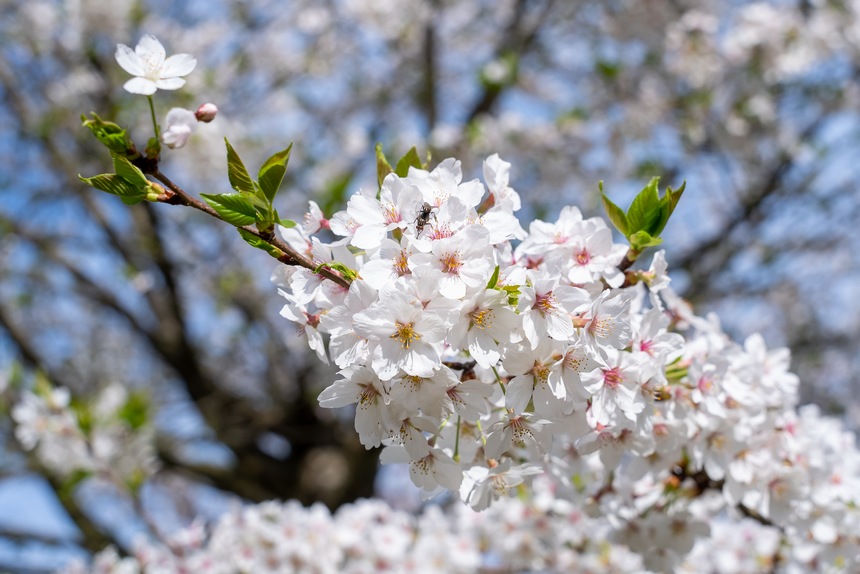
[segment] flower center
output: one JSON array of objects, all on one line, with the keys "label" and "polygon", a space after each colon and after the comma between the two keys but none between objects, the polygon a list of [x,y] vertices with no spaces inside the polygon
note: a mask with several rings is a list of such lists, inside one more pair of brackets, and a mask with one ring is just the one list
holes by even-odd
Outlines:
[{"label": "flower center", "polygon": [[442,271],[445,273],[457,275],[464,262],[460,258],[459,250],[454,252],[443,255],[440,260]]},{"label": "flower center", "polygon": [[384,219],[387,224],[398,222],[402,219],[400,215],[397,210],[395,205],[390,203],[383,204],[383,215]]},{"label": "flower center", "polygon": [[494,316],[494,312],[490,309],[484,309],[478,308],[469,313],[473,325],[483,330],[489,327],[492,323]]},{"label": "flower center", "polygon": [[393,266],[394,269],[399,276],[403,276],[410,273],[408,266],[408,254],[405,250],[401,250],[398,256],[395,258]]},{"label": "flower center", "polygon": [[538,310],[543,314],[553,314],[556,310],[557,301],[552,292],[547,292],[549,293],[537,295],[533,308]]},{"label": "flower center", "polygon": [[587,250],[584,248],[575,253],[574,258],[577,264],[583,266],[587,265],[590,261],[590,255]]},{"label": "flower center", "polygon": [[613,389],[617,388],[624,380],[623,376],[618,367],[616,367],[608,370],[604,370],[604,381],[606,385]]},{"label": "flower center", "polygon": [[420,335],[414,331],[414,323],[405,323],[396,322],[396,332],[389,337],[399,341],[403,349],[409,349],[413,340],[414,341],[420,339]]}]

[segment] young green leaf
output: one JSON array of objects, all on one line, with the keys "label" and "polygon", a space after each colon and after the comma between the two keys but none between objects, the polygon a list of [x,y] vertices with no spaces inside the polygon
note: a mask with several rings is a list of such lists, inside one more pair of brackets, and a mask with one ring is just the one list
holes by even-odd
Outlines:
[{"label": "young green leaf", "polygon": [[146,188],[138,187],[130,183],[120,176],[115,174],[102,174],[88,178],[78,175],[79,179],[83,182],[97,189],[120,197],[125,204],[132,205],[137,204],[144,200],[146,196]]},{"label": "young green leaf", "polygon": [[634,251],[639,252],[643,251],[647,248],[659,245],[662,243],[662,239],[658,237],[653,237],[645,231],[640,230],[629,237],[630,246]]},{"label": "young green leaf", "polygon": [[661,218],[661,208],[658,188],[659,178],[653,177],[650,181],[640,192],[634,199],[630,207],[627,211],[628,233],[632,235],[639,231],[645,231],[651,235],[657,235],[660,233],[655,229],[657,224]]},{"label": "young green leaf", "polygon": [[345,278],[350,281],[354,280],[358,277],[358,273],[341,262],[335,261],[323,263],[316,267],[315,273],[319,273],[320,269],[327,268],[337,271]]},{"label": "young green leaf", "polygon": [[92,119],[88,119],[85,114],[81,116],[82,122],[82,126],[90,129],[96,138],[112,152],[121,155],[127,155],[133,152],[134,147],[125,129],[121,128],[117,123],[103,121],[96,113],[92,112]]},{"label": "young green leaf", "polygon": [[629,228],[627,218],[623,210],[611,201],[605,193],[603,193],[603,185],[600,181],[599,188],[604,208],[610,220],[619,232],[626,237],[628,236],[628,230]]},{"label": "young green leaf", "polygon": [[148,398],[144,393],[137,392],[130,393],[126,402],[118,412],[118,418],[126,423],[133,430],[137,430],[147,423],[149,415],[149,410],[150,406]]},{"label": "young green leaf", "polygon": [[377,172],[378,185],[381,190],[382,183],[386,176],[393,172],[392,167],[384,155],[382,144],[378,143],[376,146]]},{"label": "young green leaf", "polygon": [[498,282],[500,270],[500,266],[498,264],[495,268],[493,273],[487,285],[487,289],[495,289]]},{"label": "young green leaf", "polygon": [[227,150],[228,174],[231,185],[237,192],[248,194],[254,194],[255,190],[254,184],[247,170],[239,156],[225,137],[225,142]]},{"label": "young green leaf", "polygon": [[422,163],[415,147],[413,146],[397,163],[394,172],[400,177],[407,177],[409,168],[414,167],[420,169],[422,168]]},{"label": "young green leaf", "polygon": [[260,169],[258,175],[258,182],[267,200],[271,203],[276,195],[285,174],[291,151],[292,143],[286,149],[273,155],[266,160]]},{"label": "young green leaf", "polygon": [[112,154],[114,167],[116,174],[129,183],[136,187],[144,187],[150,184],[141,170],[131,163],[125,155]]},{"label": "young green leaf", "polygon": [[262,239],[251,233],[250,233],[243,229],[237,229],[241,237],[251,246],[267,252],[271,256],[277,259],[283,256],[284,252],[270,244]]},{"label": "young green leaf", "polygon": [[258,218],[254,207],[246,196],[239,194],[201,194],[201,196],[226,222],[239,227],[254,224]]}]

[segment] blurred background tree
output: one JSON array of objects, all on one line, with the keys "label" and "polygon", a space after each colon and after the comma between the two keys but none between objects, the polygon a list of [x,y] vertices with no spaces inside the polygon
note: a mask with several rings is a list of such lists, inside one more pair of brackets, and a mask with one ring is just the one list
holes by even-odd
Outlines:
[{"label": "blurred background tree", "polygon": [[[193,109],[207,100],[220,106],[218,120],[200,128],[183,150],[164,150],[162,170],[192,193],[228,191],[222,136],[226,134],[250,166],[295,141],[279,212],[298,220],[313,198],[329,217],[355,188],[374,185],[373,145],[379,141],[396,158],[414,144],[437,160],[456,155],[469,175],[477,175],[483,158],[496,151],[514,166],[512,184],[526,201],[522,222],[536,216],[553,220],[561,205],[576,204],[589,216],[598,213],[597,181],[623,200],[655,174],[674,186],[687,179],[687,195],[665,236],[675,287],[701,310],[717,310],[734,337],[762,330],[769,344],[790,346],[805,400],[857,417],[860,317],[858,252],[854,247],[860,195],[856,186],[860,57],[860,3],[851,1],[708,2],[691,0],[507,0],[305,1],[226,0],[210,1],[3,0],[0,4],[0,158],[0,365],[20,364],[23,379],[37,371],[84,397],[111,383],[146,391],[152,403],[161,471],[146,484],[133,514],[171,514],[179,525],[206,511],[198,493],[209,487],[251,502],[280,497],[337,505],[375,492],[376,454],[360,447],[348,415],[319,410],[315,398],[335,373],[307,355],[303,338],[277,314],[282,303],[269,279],[275,263],[247,246],[228,227],[186,210],[145,203],[131,208],[80,183],[76,175],[106,172],[107,156],[80,123],[80,113],[94,111],[129,128],[140,147],[151,134],[145,101],[121,90],[127,76],[113,60],[116,43],[134,45],[143,33],[155,34],[171,53],[191,52],[200,62],[183,91],[157,94],[159,121],[173,104]],[[0,467],[3,477],[45,475],[83,534],[75,540],[91,551],[122,537],[115,523],[100,517],[86,483],[64,484],[23,454],[6,416],[0,418],[5,447]],[[0,526],[8,561],[33,540],[62,545],[44,534]]]}]

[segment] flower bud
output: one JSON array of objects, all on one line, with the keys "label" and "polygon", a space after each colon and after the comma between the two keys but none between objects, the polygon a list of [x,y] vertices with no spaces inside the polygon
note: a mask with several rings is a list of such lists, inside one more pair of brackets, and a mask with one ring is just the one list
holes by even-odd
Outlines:
[{"label": "flower bud", "polygon": [[197,120],[201,122],[208,123],[215,119],[218,111],[217,107],[211,103],[204,103],[199,106],[195,114]]}]

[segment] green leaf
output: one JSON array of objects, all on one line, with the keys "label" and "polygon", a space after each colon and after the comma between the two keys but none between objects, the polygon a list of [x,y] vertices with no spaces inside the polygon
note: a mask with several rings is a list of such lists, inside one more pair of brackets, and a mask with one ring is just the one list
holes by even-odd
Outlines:
[{"label": "green leaf", "polygon": [[498,282],[500,270],[500,266],[498,264],[495,268],[493,273],[487,285],[487,289],[494,289]]},{"label": "green leaf", "polygon": [[116,174],[102,174],[87,178],[80,175],[78,176],[81,181],[97,189],[120,197],[125,204],[132,205],[139,203],[145,199],[146,195],[146,189],[135,186]]},{"label": "green leaf", "polygon": [[142,188],[148,186],[149,182],[141,170],[131,163],[131,162],[125,155],[112,154],[114,167],[116,174],[129,183],[138,188]]},{"label": "green leaf", "polygon": [[242,161],[225,136],[225,142],[227,150],[228,176],[232,187],[238,192],[248,194],[254,194],[255,190],[254,183]]},{"label": "green leaf", "polygon": [[266,160],[260,169],[258,175],[258,182],[266,198],[271,203],[275,197],[285,175],[292,147],[292,142],[286,149],[273,155]]},{"label": "green leaf", "polygon": [[397,163],[394,171],[398,176],[403,178],[407,177],[409,168],[414,167],[418,169],[422,169],[422,163],[417,151],[416,147],[413,146]]},{"label": "green leaf", "polygon": [[382,144],[378,143],[376,146],[377,172],[378,185],[381,190],[382,183],[386,176],[393,172],[390,164],[384,155]]},{"label": "green leaf", "polygon": [[630,245],[634,251],[640,252],[649,247],[660,245],[663,241],[658,237],[653,237],[645,231],[638,231],[629,237]]},{"label": "green leaf", "polygon": [[122,155],[131,155],[134,151],[134,147],[125,129],[121,128],[118,124],[102,120],[98,115],[92,112],[92,119],[88,119],[85,114],[81,116],[82,122],[82,126],[90,129],[96,138],[112,152]]},{"label": "green leaf", "polygon": [[335,179],[328,184],[323,194],[320,202],[323,213],[331,213],[336,211],[345,203],[349,189],[349,185],[354,176],[354,171],[349,171],[344,174],[335,177]]},{"label": "green leaf", "polygon": [[627,212],[628,233],[632,235],[639,231],[645,231],[651,235],[660,235],[656,228],[657,224],[661,218],[661,202],[659,196],[659,178],[653,177],[650,181],[636,196]]},{"label": "green leaf", "polygon": [[601,181],[599,187],[604,208],[610,220],[619,232],[626,237],[628,236],[628,223],[627,218],[623,210],[610,200],[603,192],[603,186]]},{"label": "green leaf", "polygon": [[253,234],[243,229],[237,229],[241,237],[251,246],[267,252],[268,254],[277,259],[283,256],[284,252],[260,238]]},{"label": "green leaf", "polygon": [[58,490],[58,495],[61,500],[69,500],[71,497],[76,487],[86,479],[93,475],[92,471],[89,471],[81,469],[75,469],[62,481]]},{"label": "green leaf", "polygon": [[336,261],[332,261],[321,264],[315,269],[315,273],[317,273],[323,268],[328,268],[340,272],[347,280],[352,281],[358,277],[358,273],[341,262]]},{"label": "green leaf", "polygon": [[280,225],[286,228],[292,228],[296,226],[297,224],[295,221],[287,219],[278,219],[277,222]]},{"label": "green leaf", "polygon": [[201,194],[204,200],[227,222],[238,227],[250,225],[256,222],[257,218],[257,214],[254,207],[248,197],[240,194]]},{"label": "green leaf", "polygon": [[669,215],[671,215],[673,212],[685,190],[686,185],[686,181],[684,181],[679,189],[674,190],[669,186],[667,189],[667,197],[669,197],[670,205]]},{"label": "green leaf", "polygon": [[518,304],[518,301],[520,294],[519,286],[515,285],[509,285],[507,286],[503,286],[501,290],[506,292],[508,296],[508,304],[512,307],[516,308]]},{"label": "green leaf", "polygon": [[148,422],[149,412],[149,401],[146,395],[140,392],[134,392],[129,395],[126,402],[117,413],[118,418],[126,423],[132,430],[136,430],[142,427]]}]

